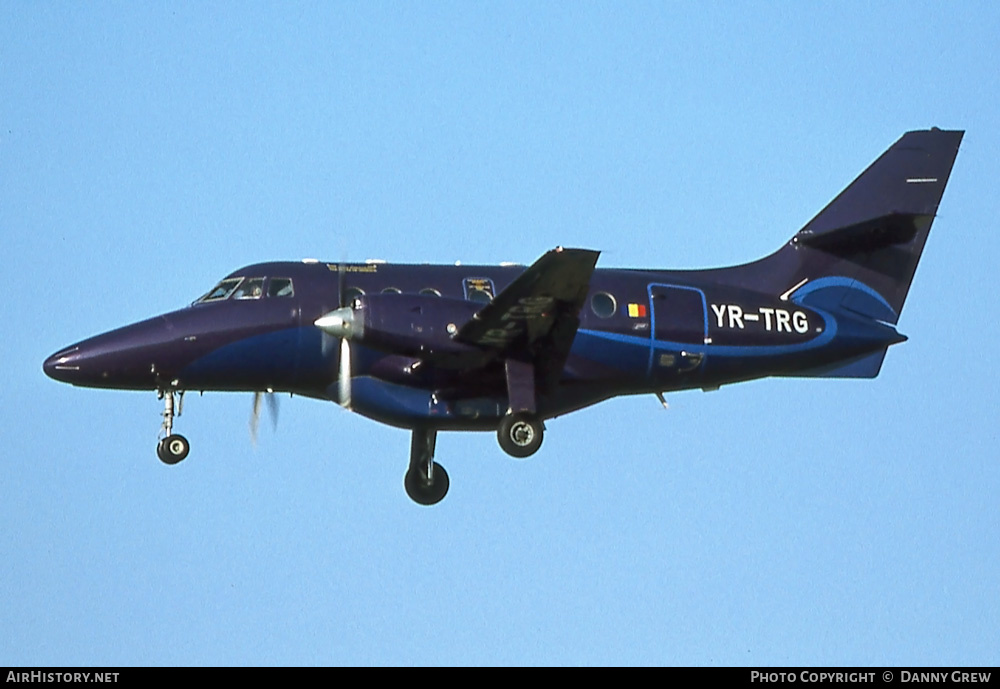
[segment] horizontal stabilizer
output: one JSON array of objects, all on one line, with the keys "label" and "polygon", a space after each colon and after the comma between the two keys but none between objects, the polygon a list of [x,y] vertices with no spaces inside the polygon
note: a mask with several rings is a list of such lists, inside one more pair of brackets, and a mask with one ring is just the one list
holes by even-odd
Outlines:
[{"label": "horizontal stabilizer", "polygon": [[830,230],[817,234],[810,232],[797,235],[794,241],[831,253],[844,256],[859,255],[896,245],[905,244],[913,240],[919,228],[918,222],[933,220],[932,216],[895,213],[859,223]]}]

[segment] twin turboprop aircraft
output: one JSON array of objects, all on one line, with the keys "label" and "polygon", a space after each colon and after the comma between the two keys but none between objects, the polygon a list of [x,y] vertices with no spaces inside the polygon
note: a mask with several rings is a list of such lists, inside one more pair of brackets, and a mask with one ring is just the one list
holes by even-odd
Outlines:
[{"label": "twin turboprop aircraft", "polygon": [[776,253],[746,265],[706,270],[596,269],[598,251],[555,248],[529,266],[455,266],[295,262],[262,263],[237,270],[190,306],[87,339],[50,356],[43,371],[56,380],[89,387],[156,391],[165,403],[158,457],[171,465],[188,456],[189,441],[172,431],[176,404],[187,390],[255,392],[255,411],[264,392],[286,392],[335,402],[366,417],[412,431],[409,467],[403,483],[411,499],[426,506],[441,501],[449,487],[448,474],[433,460],[438,431],[494,430],[504,451],[518,458],[534,454],[542,443],[545,420],[621,395],[665,392],[695,388],[707,389],[768,376],[874,378],[890,345],[906,340],[895,327],[964,134],[934,129],[906,133]]}]

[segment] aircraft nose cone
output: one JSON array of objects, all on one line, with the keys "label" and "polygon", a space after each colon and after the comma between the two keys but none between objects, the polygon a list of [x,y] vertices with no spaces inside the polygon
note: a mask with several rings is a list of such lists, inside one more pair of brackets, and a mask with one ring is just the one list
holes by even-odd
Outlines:
[{"label": "aircraft nose cone", "polygon": [[47,358],[43,364],[43,370],[46,375],[55,380],[62,382],[73,382],[74,378],[78,375],[81,369],[80,358],[80,349],[77,345],[59,351]]},{"label": "aircraft nose cone", "polygon": [[58,381],[86,387],[130,389],[151,389],[162,379],[173,380],[173,371],[189,361],[186,349],[178,345],[174,329],[166,316],[160,316],[94,336],[57,352],[44,361],[43,370],[48,376]]}]

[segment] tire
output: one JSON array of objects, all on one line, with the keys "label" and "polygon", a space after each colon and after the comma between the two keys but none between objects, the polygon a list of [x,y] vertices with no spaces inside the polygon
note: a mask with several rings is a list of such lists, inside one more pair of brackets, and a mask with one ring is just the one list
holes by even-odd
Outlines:
[{"label": "tire", "polygon": [[157,455],[162,462],[169,465],[174,465],[186,458],[190,450],[190,444],[184,436],[174,434],[164,438],[157,444]]},{"label": "tire", "polygon": [[404,486],[409,497],[416,503],[427,506],[436,504],[444,498],[448,491],[450,484],[450,480],[447,473],[442,466],[434,462],[433,467],[433,482],[428,482],[426,476],[419,468],[411,467],[407,472],[404,478]]},{"label": "tire", "polygon": [[501,421],[497,432],[499,445],[509,455],[516,458],[525,458],[534,454],[540,447],[543,440],[543,426],[541,420],[530,414],[518,413],[506,415]]}]

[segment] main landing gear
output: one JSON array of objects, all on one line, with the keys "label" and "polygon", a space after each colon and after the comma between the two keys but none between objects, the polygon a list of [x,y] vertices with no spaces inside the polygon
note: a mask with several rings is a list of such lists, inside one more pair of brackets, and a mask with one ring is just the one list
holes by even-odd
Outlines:
[{"label": "main landing gear", "polygon": [[409,469],[404,476],[404,486],[409,497],[420,505],[434,505],[444,498],[449,488],[449,477],[442,466],[433,461],[436,439],[436,431],[418,428],[412,431]]},{"label": "main landing gear", "polygon": [[[439,503],[448,492],[450,482],[446,470],[434,460],[437,431],[422,428],[412,430],[409,467],[404,478],[404,487],[409,497],[418,504],[429,506]],[[525,458],[535,453],[541,446],[545,427],[539,417],[527,412],[519,412],[506,415],[500,422],[497,433],[501,448],[513,457]]]},{"label": "main landing gear", "polygon": [[[161,431],[164,436],[158,443],[156,451],[160,460],[166,464],[171,465],[176,464],[186,458],[190,450],[190,445],[187,439],[183,436],[172,432],[174,412],[174,400],[175,390],[159,390],[159,397],[165,399],[165,406]],[[182,411],[183,391],[176,391],[178,400],[176,416],[180,416]]]},{"label": "main landing gear", "polygon": [[540,448],[543,439],[544,425],[540,419],[531,413],[519,412],[505,415],[499,425],[497,434],[500,447],[509,455],[516,458],[525,458],[531,456]]}]

